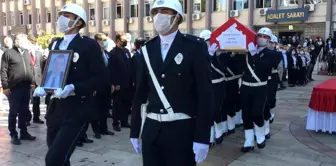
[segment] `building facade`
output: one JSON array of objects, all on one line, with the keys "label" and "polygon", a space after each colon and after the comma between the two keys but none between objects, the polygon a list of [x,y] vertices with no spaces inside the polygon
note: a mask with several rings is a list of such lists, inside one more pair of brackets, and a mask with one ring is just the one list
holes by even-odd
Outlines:
[{"label": "building facade", "polygon": [[[197,35],[204,29],[208,29],[213,30],[219,27],[231,17],[235,18],[247,26],[257,29],[264,26],[270,27],[279,36],[297,36],[301,37],[320,36],[327,36],[335,30],[336,15],[334,18],[332,12],[336,10],[336,0],[180,0],[185,14],[184,21],[180,26],[181,32]],[[57,33],[56,29],[57,13],[63,5],[72,2],[83,6],[87,13],[88,21],[86,28],[81,31],[82,34],[92,36],[98,32],[104,32],[110,34],[113,38],[117,32],[130,32],[134,38],[139,36],[149,38],[157,35],[153,29],[153,21],[149,14],[154,0],[1,0],[2,4],[0,11],[1,20],[0,23],[0,38],[20,32],[37,35],[42,32],[53,33]],[[283,13],[287,15],[287,10],[291,9],[295,12],[301,8],[306,8],[309,10],[304,15],[305,18],[300,21],[294,21],[286,19],[280,19],[277,17]],[[267,15],[268,11],[278,12],[278,14],[272,15]],[[270,22],[265,18],[271,18]]]}]

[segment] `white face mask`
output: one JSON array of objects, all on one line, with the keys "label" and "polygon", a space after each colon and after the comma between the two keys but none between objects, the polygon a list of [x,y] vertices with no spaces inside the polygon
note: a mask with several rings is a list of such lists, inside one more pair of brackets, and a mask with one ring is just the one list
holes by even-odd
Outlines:
[{"label": "white face mask", "polygon": [[282,53],[286,53],[286,50],[282,50]]},{"label": "white face mask", "polygon": [[305,53],[302,51],[299,53],[303,55]]},{"label": "white face mask", "polygon": [[[76,20],[72,20],[66,17],[62,15],[58,18],[57,23],[57,27],[60,33],[61,32],[67,32],[72,29],[74,28],[77,23],[79,19],[79,18],[78,16]],[[70,28],[69,25],[71,21],[73,22],[72,26]]]},{"label": "white face mask", "polygon": [[269,40],[262,38],[258,38],[257,41],[258,45],[262,47],[268,46],[267,45],[268,42],[267,41]]},{"label": "white face mask", "polygon": [[176,16],[174,20],[172,24],[171,22],[171,17],[173,17],[172,15],[157,13],[154,17],[154,26],[156,30],[160,35],[164,35],[168,33],[175,24],[176,20],[177,17]]}]

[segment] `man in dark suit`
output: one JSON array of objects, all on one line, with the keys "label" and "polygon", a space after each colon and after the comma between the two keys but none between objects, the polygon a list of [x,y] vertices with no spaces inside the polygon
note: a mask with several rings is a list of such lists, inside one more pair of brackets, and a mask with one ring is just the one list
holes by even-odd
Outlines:
[{"label": "man in dark suit", "polygon": [[102,134],[103,135],[114,135],[114,133],[108,130],[107,119],[108,114],[112,99],[111,96],[114,91],[115,87],[114,87],[113,83],[116,78],[115,77],[116,72],[117,72],[115,60],[109,57],[109,53],[105,50],[108,48],[108,40],[107,42],[108,37],[104,34],[103,33],[99,33],[94,36],[94,38],[98,43],[101,46],[102,50],[101,56],[100,56],[96,58],[101,58],[103,59],[105,64],[104,65],[105,71],[104,75],[108,76],[105,81],[105,85],[100,88],[97,92],[95,99],[95,103],[98,114],[98,120],[95,120],[91,122],[92,128],[95,134],[95,138],[100,139]]},{"label": "man in dark suit", "polygon": [[[53,43],[51,45],[52,50],[71,50],[74,52],[74,56],[69,67],[69,72],[67,76],[66,86],[62,89],[59,89],[53,93],[56,98],[52,98],[46,117],[47,129],[47,144],[49,148],[45,158],[46,166],[70,166],[70,158],[75,149],[79,136],[87,122],[92,120],[91,117],[95,115],[95,110],[94,99],[95,93],[100,87],[104,86],[105,75],[101,74],[105,72],[103,59],[95,57],[101,56],[101,49],[98,43],[89,37],[84,36],[80,36],[79,31],[86,26],[87,19],[85,10],[77,4],[69,3],[62,8],[59,13],[60,15],[58,19],[58,30],[66,35],[62,38],[58,39]],[[46,94],[43,88],[39,87],[35,91],[34,96],[43,96]],[[72,24],[68,24],[71,19]]]},{"label": "man in dark suit", "polygon": [[[30,42],[30,51],[29,49],[30,59],[33,66],[33,71],[36,85],[35,83],[35,85],[32,90],[34,90],[34,88],[41,85],[42,75],[42,63],[47,59],[43,58],[42,52],[37,49],[36,46],[36,38],[32,35],[28,35],[28,39]],[[29,112],[29,117],[27,125],[29,125],[32,118],[34,123],[42,124],[45,122],[40,119],[40,97],[34,97],[32,98],[33,106],[33,117],[30,111]]]},{"label": "man in dark suit", "polygon": [[113,101],[113,129],[116,131],[121,131],[121,127],[129,128],[128,117],[131,108],[132,102],[132,78],[131,73],[132,75],[131,64],[131,55],[129,51],[125,48],[127,44],[127,36],[124,34],[116,34],[116,47],[112,49],[110,53],[110,57],[116,60],[116,64],[118,69],[118,74],[116,78],[115,85],[115,89]]},{"label": "man in dark suit", "polygon": [[[151,13],[154,18],[154,22],[155,28],[159,35],[148,42],[142,47],[141,62],[137,65],[136,84],[136,90],[132,110],[131,135],[130,135],[133,146],[139,154],[140,150],[139,139],[141,130],[142,122],[144,122],[142,131],[143,163],[144,166],[195,166],[206,158],[209,149],[210,129],[213,122],[213,110],[211,109],[212,95],[210,69],[208,58],[207,46],[203,39],[190,35],[184,35],[178,29],[179,24],[183,21],[183,13],[181,3],[177,0],[158,0],[154,3]],[[148,100],[147,108],[143,115],[145,121],[141,121],[140,109],[142,104]]]}]

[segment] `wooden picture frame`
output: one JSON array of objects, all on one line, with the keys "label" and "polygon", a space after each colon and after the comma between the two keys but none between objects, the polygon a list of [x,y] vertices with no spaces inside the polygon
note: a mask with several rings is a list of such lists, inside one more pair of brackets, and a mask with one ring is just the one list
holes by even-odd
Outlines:
[{"label": "wooden picture frame", "polygon": [[45,65],[42,80],[41,87],[43,87],[47,93],[53,93],[55,89],[61,88],[63,89],[66,83],[67,78],[69,70],[73,57],[73,51],[69,50],[50,50],[49,53],[47,61]]}]

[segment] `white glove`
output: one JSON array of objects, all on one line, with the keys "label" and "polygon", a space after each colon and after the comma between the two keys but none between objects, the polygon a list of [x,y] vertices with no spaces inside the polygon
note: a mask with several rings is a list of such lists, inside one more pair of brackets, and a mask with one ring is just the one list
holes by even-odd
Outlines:
[{"label": "white glove", "polygon": [[258,50],[256,46],[255,46],[253,42],[250,42],[248,45],[248,50],[253,57],[255,54],[257,54]]},{"label": "white glove", "polygon": [[137,153],[141,153],[141,147],[139,141],[139,139],[137,138],[130,138],[131,144],[132,142],[133,147],[136,152]]},{"label": "white glove", "polygon": [[212,56],[214,55],[218,48],[217,44],[215,43],[213,43],[208,49],[209,54]]},{"label": "white glove", "polygon": [[69,96],[74,90],[75,88],[73,84],[68,84],[70,85],[66,85],[63,90],[59,88],[56,90],[54,92],[56,98],[65,98]]},{"label": "white glove", "polygon": [[41,97],[46,96],[46,92],[45,92],[44,88],[43,88],[39,86],[34,90],[33,97]]},{"label": "white glove", "polygon": [[201,163],[202,162],[206,159],[209,149],[209,145],[207,144],[203,144],[194,142],[193,145],[193,150],[195,154],[195,160],[197,163]]}]

